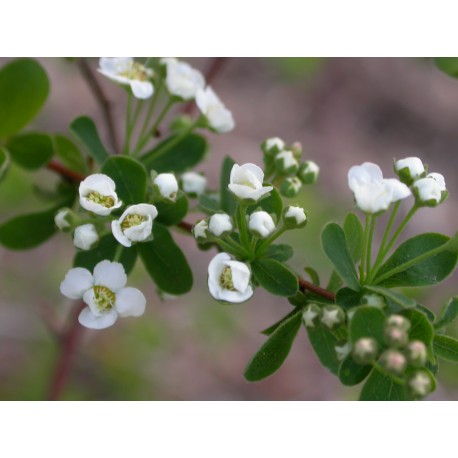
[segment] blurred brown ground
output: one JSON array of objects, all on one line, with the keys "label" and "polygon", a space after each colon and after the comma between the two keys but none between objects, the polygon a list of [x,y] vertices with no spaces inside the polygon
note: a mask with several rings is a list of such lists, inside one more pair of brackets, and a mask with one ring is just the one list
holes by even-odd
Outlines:
[{"label": "blurred brown ground", "polygon": [[[310,210],[310,223],[307,229],[288,237],[297,249],[292,265],[298,270],[317,263],[325,284],[330,271],[316,243],[320,227],[328,219],[340,220],[354,206],[345,175],[351,166],[366,161],[378,162],[387,176],[392,176],[392,159],[413,155],[421,157],[431,170],[444,173],[450,194],[448,201],[438,209],[422,211],[409,227],[407,236],[424,231],[455,233],[457,218],[458,83],[440,73],[429,60],[389,58],[336,58],[316,62],[311,66],[279,59],[233,58],[228,61],[212,86],[234,114],[237,126],[234,132],[222,136],[210,135],[211,155],[198,169],[207,173],[211,187],[217,187],[219,168],[224,155],[229,154],[238,162],[263,162],[258,146],[265,137],[280,136],[288,142],[301,141],[305,158],[313,159],[322,167],[318,186],[305,189],[297,200]],[[285,364],[275,375],[258,384],[249,384],[242,379],[244,366],[265,339],[259,332],[289,312],[289,304],[258,289],[253,300],[240,306],[226,307],[213,302],[206,289],[206,268],[214,252],[200,252],[190,238],[177,234],[176,238],[183,247],[194,270],[195,287],[190,295],[161,303],[138,263],[130,282],[143,289],[149,300],[146,316],[135,320],[122,320],[106,331],[86,331],[65,396],[69,399],[210,400],[321,400],[356,399],[358,389],[343,389],[334,377],[321,367],[310,348],[305,333],[302,329]],[[68,237],[60,234],[43,246],[29,252],[8,252],[0,247],[0,399],[39,399],[43,397],[57,347],[39,315],[44,310],[54,313],[59,326],[63,324],[71,305],[59,294],[58,286],[72,260],[72,246]],[[61,59],[40,59],[51,79],[52,89],[46,107],[30,128],[66,133],[68,125],[76,116],[84,114],[95,118],[105,139],[106,133],[98,108],[75,66]],[[444,364],[444,374],[432,399],[458,399],[458,372]],[[418,293],[424,302],[437,310],[456,290],[456,276],[425,294]],[[101,82],[115,105],[115,116],[122,137],[125,96],[119,88],[100,77]],[[3,216],[21,211],[21,202],[4,210],[5,199],[0,189],[0,211]],[[208,59],[188,59],[201,70],[208,64]],[[50,174],[42,172],[37,180],[45,183]]]}]

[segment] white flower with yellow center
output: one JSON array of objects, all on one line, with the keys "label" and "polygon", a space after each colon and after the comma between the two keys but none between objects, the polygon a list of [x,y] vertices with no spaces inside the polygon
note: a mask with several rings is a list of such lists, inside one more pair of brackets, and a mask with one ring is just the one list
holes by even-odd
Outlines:
[{"label": "white flower with yellow center", "polygon": [[276,226],[274,221],[271,215],[264,211],[256,211],[250,215],[249,220],[249,228],[252,233],[259,237],[264,238],[268,237],[274,231]]},{"label": "white flower with yellow center", "polygon": [[205,89],[199,89],[196,94],[196,103],[203,116],[206,118],[210,128],[216,132],[223,133],[231,131],[235,126],[232,114],[225,106],[211,88],[209,86]]},{"label": "white flower with yellow center", "polygon": [[233,303],[240,303],[246,301],[253,295],[253,289],[250,283],[251,277],[251,272],[249,268],[245,263],[234,260],[229,254],[223,252],[215,256],[211,261],[208,268],[208,285],[211,295],[217,300]]},{"label": "white flower with yellow center", "polygon": [[115,183],[109,176],[102,174],[94,174],[89,176],[81,182],[79,187],[80,205],[86,210],[98,215],[105,216],[109,215],[114,210],[121,207],[122,203],[119,199],[115,191]]},{"label": "white flower with yellow center", "polygon": [[157,187],[162,198],[171,202],[175,202],[177,196],[178,188],[178,183],[174,174],[170,173],[161,173],[154,178],[153,182]]},{"label": "white flower with yellow center", "polygon": [[96,227],[92,224],[88,223],[77,227],[74,232],[73,239],[74,246],[82,250],[91,250],[99,240],[99,236],[97,232]]},{"label": "white flower with yellow center", "polygon": [[161,64],[166,65],[166,86],[170,94],[179,97],[184,100],[189,100],[194,99],[198,90],[203,90],[205,85],[205,80],[201,72],[193,68],[187,63],[171,58],[161,59]]},{"label": "white flower with yellow center", "polygon": [[230,176],[230,183],[228,186],[229,190],[237,197],[242,200],[250,202],[257,202],[262,197],[271,191],[274,187],[270,186],[263,186],[264,174],[261,168],[254,164],[250,163],[246,163],[241,166],[234,164]]},{"label": "white flower with yellow center", "polygon": [[88,306],[81,311],[79,318],[80,324],[90,329],[102,329],[112,326],[116,321],[118,317],[139,316],[144,314],[146,303],[146,298],[140,290],[130,287],[125,287],[127,280],[123,265],[119,263],[103,260],[96,265],[92,275],[87,269],[78,267],[69,270],[60,286],[60,290],[63,295],[71,299],[82,299]]},{"label": "white flower with yellow center", "polygon": [[99,72],[113,81],[119,84],[130,87],[134,96],[139,99],[148,99],[154,94],[154,88],[152,82],[150,81],[153,74],[152,70],[137,62],[136,63],[132,57],[120,57],[114,58],[102,57],[99,61]]},{"label": "white flower with yellow center", "polygon": [[118,220],[112,221],[112,232],[117,241],[123,245],[123,246],[130,247],[133,243],[145,241],[151,237],[153,222],[158,215],[158,211],[154,205],[146,204],[138,204],[127,208]]}]

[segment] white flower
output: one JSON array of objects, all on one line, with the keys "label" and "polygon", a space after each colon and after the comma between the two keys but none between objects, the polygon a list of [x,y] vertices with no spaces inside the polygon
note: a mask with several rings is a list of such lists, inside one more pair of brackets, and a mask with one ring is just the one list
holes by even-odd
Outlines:
[{"label": "white flower", "polygon": [[367,162],[359,166],[354,166],[350,168],[348,175],[348,184],[351,190],[353,191],[357,206],[366,213],[373,214],[387,210],[391,203],[407,197],[411,194],[410,189],[404,184],[395,179],[383,179],[382,170],[375,164]]},{"label": "white flower", "polygon": [[68,218],[70,214],[70,209],[66,208],[62,208],[56,214],[54,219],[55,223],[59,230],[65,231],[71,228],[71,225],[68,219]]},{"label": "white flower", "polygon": [[275,223],[272,218],[271,215],[264,211],[256,211],[250,215],[249,222],[249,229],[256,235],[262,238],[265,238],[272,234],[275,229]]},{"label": "white flower", "polygon": [[198,240],[202,240],[207,239],[208,222],[205,219],[198,222],[198,223],[194,225],[193,230],[194,237]]},{"label": "white flower", "polygon": [[283,151],[276,155],[275,159],[275,163],[278,169],[282,173],[292,173],[296,171],[299,165],[297,161],[294,156],[292,151]]},{"label": "white flower", "polygon": [[183,174],[181,178],[183,191],[188,194],[199,195],[204,193],[207,185],[207,181],[206,177],[198,173],[194,172],[188,172]]},{"label": "white flower", "polygon": [[305,211],[302,207],[294,206],[290,206],[285,209],[283,215],[283,219],[287,225],[293,228],[299,228],[305,225],[307,221],[307,217]]},{"label": "white flower", "polygon": [[245,263],[234,260],[229,254],[223,252],[215,256],[211,261],[208,268],[208,285],[210,293],[215,299],[232,303],[240,303],[249,299],[253,294],[253,290],[250,284],[251,276],[251,272],[249,268]]},{"label": "white flower", "polygon": [[424,166],[422,162],[419,158],[415,157],[408,157],[403,159],[402,159],[395,162],[395,171],[404,183],[410,184],[422,176],[424,176],[425,170]]},{"label": "white flower", "polygon": [[232,222],[230,216],[227,214],[222,213],[218,213],[211,216],[208,227],[210,232],[217,237],[224,236],[231,232],[233,228]]},{"label": "white flower", "polygon": [[340,361],[342,360],[350,353],[351,349],[351,344],[348,342],[341,346],[336,346],[334,347],[336,354],[338,360]]},{"label": "white flower", "polygon": [[98,71],[113,81],[123,85],[129,85],[135,97],[141,99],[146,99],[151,97],[154,92],[154,88],[150,79],[152,76],[152,70],[137,62],[136,63],[132,57],[118,58],[113,58],[101,57],[99,63],[99,67]]},{"label": "white flower", "polygon": [[60,286],[60,290],[63,295],[71,299],[82,299],[88,306],[79,314],[79,321],[83,326],[93,329],[103,329],[113,325],[118,317],[141,316],[145,312],[146,299],[142,292],[136,288],[126,287],[127,278],[122,264],[105,260],[96,265],[92,275],[87,269],[78,267],[69,270]]},{"label": "white flower", "polygon": [[178,183],[174,174],[170,173],[164,173],[157,175],[155,179],[153,180],[154,184],[158,187],[160,195],[165,199],[174,202],[176,198],[178,190]]},{"label": "white flower", "polygon": [[80,205],[85,209],[98,215],[105,216],[109,215],[114,210],[120,207],[123,203],[118,198],[115,189],[115,183],[111,178],[103,174],[94,174],[89,176],[81,182],[79,187]]},{"label": "white flower", "polygon": [[309,304],[303,312],[302,316],[305,326],[311,328],[315,327],[315,323],[318,316],[319,317],[321,312],[320,308],[315,304]]},{"label": "white flower", "polygon": [[205,84],[205,80],[201,72],[191,67],[188,63],[179,61],[172,58],[161,59],[161,63],[165,64],[167,69],[166,76],[166,85],[170,94],[177,96],[185,100],[190,100],[195,98],[197,91],[204,89]]},{"label": "white flower", "polygon": [[436,206],[441,202],[442,198],[442,184],[434,178],[428,177],[417,180],[413,185],[413,188],[418,201],[423,204],[430,206]]},{"label": "white flower", "polygon": [[439,185],[439,187],[441,191],[442,192],[446,191],[446,185],[445,180],[443,175],[438,173],[429,173],[426,178],[431,178],[435,180]]},{"label": "white flower", "polygon": [[154,205],[146,204],[138,204],[127,208],[118,220],[112,220],[112,232],[117,241],[124,246],[128,247],[132,246],[132,242],[141,242],[150,238],[152,233],[152,227],[154,219],[158,216],[158,211]]},{"label": "white flower", "polygon": [[206,118],[211,128],[217,132],[222,133],[231,131],[235,125],[232,114],[225,106],[211,88],[209,86],[205,89],[199,89],[196,94],[196,103],[200,111]]},{"label": "white flower", "polygon": [[285,149],[285,145],[284,141],[281,138],[277,137],[273,137],[266,140],[265,141],[262,146],[263,151],[267,154],[271,155],[272,154],[276,154]]},{"label": "white flower", "polygon": [[321,322],[326,326],[331,329],[342,323],[345,319],[345,315],[343,311],[340,307],[336,306],[325,306],[322,311]]},{"label": "white flower", "polygon": [[74,246],[82,250],[89,250],[93,248],[93,247],[99,239],[99,236],[96,229],[94,224],[86,224],[76,227],[74,233],[73,240]]},{"label": "white flower", "polygon": [[258,201],[261,197],[270,192],[274,188],[271,186],[263,186],[264,173],[261,168],[254,164],[247,163],[240,166],[235,163],[231,171],[230,178],[229,190],[239,198],[245,200],[253,202]]},{"label": "white flower", "polygon": [[431,392],[432,386],[431,380],[427,373],[423,371],[417,371],[414,376],[410,378],[408,384],[413,391],[415,395],[421,396],[425,396]]}]

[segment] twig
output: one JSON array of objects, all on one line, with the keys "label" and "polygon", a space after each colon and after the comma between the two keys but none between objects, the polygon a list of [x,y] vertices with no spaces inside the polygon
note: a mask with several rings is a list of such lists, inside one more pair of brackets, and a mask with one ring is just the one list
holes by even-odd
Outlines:
[{"label": "twig", "polygon": [[55,160],[50,160],[47,165],[47,168],[57,173],[68,180],[74,182],[80,182],[84,180],[85,176],[79,173],[67,168]]},{"label": "twig", "polygon": [[70,315],[68,325],[66,330],[63,334],[60,348],[60,352],[51,380],[47,396],[47,400],[58,400],[65,386],[70,374],[75,353],[76,348],[80,338],[83,329],[78,321],[78,317],[83,308],[87,306],[81,301]]},{"label": "twig", "polygon": [[300,277],[298,277],[299,285],[301,289],[308,290],[318,295],[331,301],[335,301],[335,294],[327,290],[317,286],[307,281]]},{"label": "twig", "polygon": [[115,154],[120,154],[120,150],[119,143],[116,132],[114,120],[112,114],[112,105],[96,78],[93,71],[85,58],[80,58],[77,62],[78,67],[81,71],[82,75],[99,104],[103,114],[108,131],[110,141],[114,149]]}]

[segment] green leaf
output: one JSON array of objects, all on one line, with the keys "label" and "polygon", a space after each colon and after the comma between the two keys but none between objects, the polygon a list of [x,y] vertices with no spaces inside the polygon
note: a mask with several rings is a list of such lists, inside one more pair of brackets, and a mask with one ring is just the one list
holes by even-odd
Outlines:
[{"label": "green leaf", "polygon": [[363,387],[360,397],[360,401],[407,401],[409,398],[403,385],[396,383],[393,379],[377,370],[374,368]]},{"label": "green leaf", "polygon": [[361,259],[363,246],[364,234],[364,230],[361,222],[358,216],[353,213],[349,213],[346,217],[343,226],[343,228],[347,242],[350,254],[352,259],[355,264]]},{"label": "green leaf", "polygon": [[416,309],[418,310],[427,316],[428,320],[432,323],[434,323],[436,318],[435,314],[428,308],[427,307],[420,304],[416,304]]},{"label": "green leaf", "polygon": [[342,361],[339,367],[338,376],[342,384],[346,386],[353,386],[358,384],[362,382],[368,375],[372,369],[372,365],[361,365],[356,363],[353,359],[350,353]]},{"label": "green leaf", "polygon": [[287,267],[278,261],[271,259],[259,258],[251,264],[253,274],[256,281],[265,289],[272,294],[280,296],[292,296],[298,291],[298,283],[297,276]]},{"label": "green leaf", "polygon": [[14,134],[27,125],[35,116],[39,111],[45,102],[49,92],[49,82],[46,73],[40,64],[34,60],[30,59],[17,59],[4,66],[0,71],[0,138],[4,138]]},{"label": "green leaf", "polygon": [[458,57],[435,57],[434,61],[437,67],[443,72],[453,78],[458,78]]},{"label": "green leaf", "polygon": [[188,200],[185,194],[179,191],[176,201],[172,204],[167,202],[159,202],[155,205],[158,211],[158,215],[156,221],[161,223],[165,225],[175,225],[182,221],[187,214],[188,210]]},{"label": "green leaf", "polygon": [[210,196],[206,195],[200,195],[199,198],[199,206],[201,210],[205,213],[209,215],[213,215],[213,214],[218,212],[221,211],[220,203],[214,198]]},{"label": "green leaf", "polygon": [[102,165],[101,173],[105,174],[112,178],[116,184],[116,190],[118,197],[122,200],[125,205],[132,205],[146,202],[145,199],[147,184],[147,172],[141,163],[132,158],[124,156],[112,156]]},{"label": "green leaf", "polygon": [[180,295],[188,292],[192,288],[193,280],[192,272],[184,255],[180,248],[176,245],[167,228],[157,223],[153,225],[153,233],[154,239],[150,242],[137,244],[137,248],[144,265],[147,271],[159,289],[164,292],[174,295]]},{"label": "green leaf", "polygon": [[373,337],[377,342],[381,348],[384,344],[385,315],[381,310],[374,307],[364,306],[357,308],[353,316],[350,321],[349,330],[350,339],[353,344],[362,337]]},{"label": "green leaf", "polygon": [[[78,251],[74,257],[73,266],[86,268],[92,272],[95,266],[100,262],[106,259],[112,261],[114,260],[117,250],[120,245],[112,235],[113,234],[107,234],[101,238],[97,246],[93,249],[89,251]],[[125,248],[124,246],[119,261],[124,267],[126,274],[129,274],[132,270],[135,264],[137,256],[137,251],[135,247]]]},{"label": "green leaf", "polygon": [[338,291],[341,287],[343,283],[341,279],[337,273],[333,270],[331,275],[327,286],[326,289],[332,292],[334,292]]},{"label": "green leaf", "polygon": [[434,351],[437,356],[448,361],[458,363],[458,340],[455,339],[449,336],[441,335],[436,335],[434,338],[433,345]]},{"label": "green leaf", "polygon": [[315,286],[320,286],[320,278],[318,272],[314,269],[310,267],[305,267],[304,270],[309,276],[312,282]]},{"label": "green leaf", "polygon": [[434,325],[435,329],[441,329],[449,325],[455,320],[458,315],[458,297],[453,297],[450,301],[446,306],[442,312],[438,320]]},{"label": "green leaf", "polygon": [[248,207],[247,212],[249,215],[256,210],[262,210],[268,213],[276,216],[276,220],[277,222],[281,221],[283,205],[281,197],[278,191],[274,187],[268,195],[261,200],[255,204]]},{"label": "green leaf", "polygon": [[301,314],[296,314],[287,319],[277,328],[254,356],[248,364],[245,370],[244,375],[247,380],[252,382],[261,380],[271,375],[278,370],[285,360],[289,353],[293,342],[301,325]]},{"label": "green leaf", "polygon": [[2,179],[6,174],[9,168],[10,163],[10,159],[9,154],[7,150],[1,147],[0,148],[0,182]]},{"label": "green leaf", "polygon": [[284,244],[271,244],[263,254],[262,257],[270,258],[282,262],[289,260],[293,255],[293,249],[290,245]]},{"label": "green leaf", "polygon": [[72,170],[79,173],[83,174],[87,174],[87,168],[86,164],[85,159],[78,147],[69,139],[65,135],[56,134],[52,137],[54,148],[54,152],[58,159],[66,166]]},{"label": "green leaf", "polygon": [[335,350],[335,347],[342,344],[328,329],[323,326],[319,325],[312,328],[307,326],[306,328],[310,342],[316,354],[322,365],[337,376],[340,363]]},{"label": "green leaf", "polygon": [[345,283],[347,286],[356,291],[360,289],[359,283],[355,268],[349,250],[344,232],[338,224],[334,223],[330,223],[325,226],[321,236],[323,249],[326,255],[333,265],[335,270]]},{"label": "green leaf", "polygon": [[416,308],[416,301],[402,294],[382,287],[372,286],[366,285],[365,288],[366,289],[373,292],[378,294],[388,299],[397,304],[403,308]]},{"label": "green leaf", "polygon": [[428,348],[431,344],[433,339],[434,334],[434,330],[432,325],[424,313],[414,309],[410,309],[401,312],[400,314],[405,317],[411,322],[411,326],[409,330],[409,340],[421,340]]},{"label": "green leaf", "polygon": [[86,116],[82,116],[75,119],[70,125],[70,130],[75,137],[84,145],[91,156],[98,164],[103,164],[108,159],[109,155],[101,141],[95,124],[93,120]]},{"label": "green leaf", "polygon": [[232,216],[235,212],[237,202],[235,197],[229,189],[228,186],[230,182],[230,174],[233,166],[235,162],[231,157],[227,156],[224,159],[221,170],[220,179],[220,193],[221,209]]},{"label": "green leaf", "polygon": [[336,296],[336,303],[345,309],[350,309],[357,306],[361,305],[362,301],[362,295],[363,295],[361,291],[355,291],[349,288],[345,287],[338,290]]},{"label": "green leaf", "polygon": [[174,140],[177,136],[172,136],[161,142],[153,149],[144,154],[140,159],[147,169],[157,171],[158,173],[169,172],[181,173],[193,167],[202,161],[208,148],[207,140],[202,136],[197,134],[189,134],[164,154],[160,156],[160,151],[170,142]]},{"label": "green leaf", "polygon": [[282,324],[293,316],[298,315],[302,315],[302,309],[303,308],[297,307],[290,312],[280,320],[276,322],[276,323],[267,328],[260,332],[263,334],[267,336],[269,336]]},{"label": "green leaf", "polygon": [[7,148],[10,153],[11,159],[17,164],[27,170],[36,170],[46,165],[53,156],[53,145],[50,135],[41,133],[28,133],[20,134],[11,138],[7,144]]},{"label": "green leaf", "polygon": [[[445,246],[450,240],[447,236],[435,233],[425,233],[412,238],[402,243],[389,259],[384,263],[374,280],[374,283],[388,288],[399,287],[424,286],[434,285],[445,279],[454,270],[457,260],[457,253],[453,251],[449,251]],[[390,274],[395,269],[400,269],[404,264],[443,246],[444,250],[399,272],[394,272]]]}]

